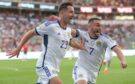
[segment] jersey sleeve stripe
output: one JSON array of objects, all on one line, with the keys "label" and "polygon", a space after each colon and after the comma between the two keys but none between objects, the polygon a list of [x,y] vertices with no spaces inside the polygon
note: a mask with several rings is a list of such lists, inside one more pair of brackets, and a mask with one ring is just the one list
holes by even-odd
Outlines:
[{"label": "jersey sleeve stripe", "polygon": [[50,71],[49,71],[48,67],[43,67],[43,69],[44,69],[47,76],[50,77],[51,75]]},{"label": "jersey sleeve stripe", "polygon": [[111,47],[111,49],[112,49],[118,45],[113,45],[115,46]]},{"label": "jersey sleeve stripe", "polygon": [[37,35],[40,35],[37,30],[35,27],[35,33],[36,31]]},{"label": "jersey sleeve stripe", "polygon": [[77,79],[77,70],[78,66],[76,66],[75,65],[74,70],[75,79]]},{"label": "jersey sleeve stripe", "polygon": [[47,51],[48,41],[48,35],[44,35],[44,40],[45,52],[42,64],[42,67],[44,67],[44,64]]}]

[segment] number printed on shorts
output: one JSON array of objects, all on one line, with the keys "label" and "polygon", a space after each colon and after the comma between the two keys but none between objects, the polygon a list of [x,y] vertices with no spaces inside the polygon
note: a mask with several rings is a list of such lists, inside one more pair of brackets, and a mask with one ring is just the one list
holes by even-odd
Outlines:
[{"label": "number printed on shorts", "polygon": [[68,41],[62,40],[62,45],[59,47],[62,48],[66,49],[68,44]]},{"label": "number printed on shorts", "polygon": [[90,47],[90,56],[94,50],[94,48]]}]

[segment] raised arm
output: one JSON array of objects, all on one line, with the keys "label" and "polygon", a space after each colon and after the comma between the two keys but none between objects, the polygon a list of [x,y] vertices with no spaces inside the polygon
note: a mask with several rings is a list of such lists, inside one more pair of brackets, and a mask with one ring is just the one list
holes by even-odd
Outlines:
[{"label": "raised arm", "polygon": [[[79,32],[82,32],[76,29],[72,29],[71,32],[72,37],[74,37],[70,40],[70,44],[68,44],[72,47],[83,50],[87,51],[84,45],[85,43],[84,39],[81,37],[81,33]],[[77,39],[81,42],[78,43],[76,39]]]},{"label": "raised arm", "polygon": [[81,37],[80,42],[79,44],[75,39],[71,39],[69,44],[71,47],[83,50],[86,50],[84,46],[84,41]]},{"label": "raised arm", "polygon": [[78,30],[76,29],[72,29],[71,32],[72,37],[79,37],[80,34]]},{"label": "raised arm", "polygon": [[124,68],[128,67],[127,66],[127,64],[123,54],[121,50],[118,46],[117,46],[113,48],[113,50],[117,55],[117,56],[119,59],[121,63],[121,67]]},{"label": "raised arm", "polygon": [[8,55],[10,59],[11,58],[15,56],[17,56],[18,57],[21,50],[21,49],[26,42],[32,37],[35,35],[37,35],[36,31],[34,30],[36,29],[31,29],[33,30],[28,31],[22,38],[19,44],[15,49],[11,50],[10,49],[7,53],[7,57]]}]

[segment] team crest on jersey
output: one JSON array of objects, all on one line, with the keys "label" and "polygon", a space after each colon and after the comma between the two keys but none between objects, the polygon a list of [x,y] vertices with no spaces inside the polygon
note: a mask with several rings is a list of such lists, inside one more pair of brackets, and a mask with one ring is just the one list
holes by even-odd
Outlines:
[{"label": "team crest on jersey", "polygon": [[96,44],[97,46],[101,46],[101,42],[99,41],[97,41]]}]

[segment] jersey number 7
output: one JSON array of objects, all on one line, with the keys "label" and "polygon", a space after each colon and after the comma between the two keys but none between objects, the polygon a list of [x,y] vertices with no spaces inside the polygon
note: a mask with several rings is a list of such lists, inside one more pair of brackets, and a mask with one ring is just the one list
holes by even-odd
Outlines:
[{"label": "jersey number 7", "polygon": [[90,47],[90,56],[94,50],[94,48]]}]

